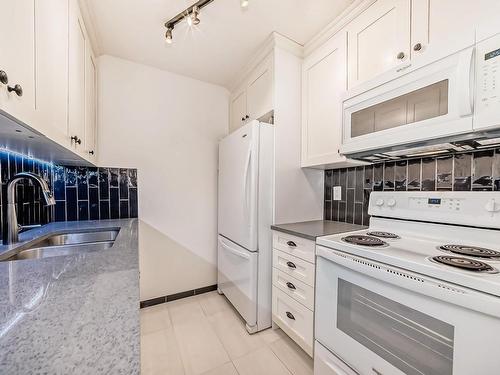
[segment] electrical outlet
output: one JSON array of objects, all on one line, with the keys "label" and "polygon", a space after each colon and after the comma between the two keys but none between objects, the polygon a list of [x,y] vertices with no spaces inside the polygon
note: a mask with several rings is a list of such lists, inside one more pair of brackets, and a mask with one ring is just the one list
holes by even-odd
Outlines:
[{"label": "electrical outlet", "polygon": [[341,200],[341,186],[334,186],[333,189],[333,200],[337,201]]}]

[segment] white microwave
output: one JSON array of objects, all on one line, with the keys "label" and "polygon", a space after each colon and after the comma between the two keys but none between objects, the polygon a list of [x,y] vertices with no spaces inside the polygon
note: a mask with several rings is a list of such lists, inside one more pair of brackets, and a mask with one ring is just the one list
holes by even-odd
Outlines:
[{"label": "white microwave", "polygon": [[463,139],[472,139],[487,131],[500,130],[500,33],[483,39],[469,47],[433,62],[424,65],[416,66],[409,64],[386,74],[377,80],[380,84],[371,83],[348,92],[343,101],[343,138],[341,153],[353,156],[414,147]]}]

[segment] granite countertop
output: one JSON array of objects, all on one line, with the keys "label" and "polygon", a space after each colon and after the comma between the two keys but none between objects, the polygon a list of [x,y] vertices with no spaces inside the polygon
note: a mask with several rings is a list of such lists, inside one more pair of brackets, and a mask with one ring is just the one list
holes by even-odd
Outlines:
[{"label": "granite countertop", "polygon": [[361,230],[368,228],[365,226],[342,222],[322,220],[318,220],[314,221],[310,221],[294,223],[272,225],[271,229],[293,235],[315,241],[317,237],[318,237]]},{"label": "granite countertop", "polygon": [[[138,250],[138,219],[98,221],[51,223],[41,228],[28,231],[20,235],[20,242],[27,243],[41,236],[75,230],[114,228],[121,228],[112,248],[98,251],[36,260],[22,260],[10,262],[0,262],[0,374],[140,374],[139,275]],[[13,247],[0,246],[0,254]]]}]

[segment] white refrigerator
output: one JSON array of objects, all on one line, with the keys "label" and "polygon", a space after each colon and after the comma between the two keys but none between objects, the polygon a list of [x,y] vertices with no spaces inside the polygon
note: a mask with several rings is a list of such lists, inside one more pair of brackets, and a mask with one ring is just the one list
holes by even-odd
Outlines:
[{"label": "white refrigerator", "polygon": [[252,121],[225,137],[219,144],[218,209],[218,291],[226,296],[246,322],[246,329],[252,333],[271,327],[272,258],[272,236],[270,227],[273,222],[274,168],[274,125]]}]

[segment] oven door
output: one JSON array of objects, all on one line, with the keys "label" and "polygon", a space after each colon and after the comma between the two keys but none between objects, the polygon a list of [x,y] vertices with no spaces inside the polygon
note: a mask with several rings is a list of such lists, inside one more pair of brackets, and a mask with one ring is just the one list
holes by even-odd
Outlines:
[{"label": "oven door", "polygon": [[471,132],[473,128],[474,56],[474,46],[422,67],[408,66],[405,72],[389,72],[384,79],[385,83],[356,89],[347,93],[343,103],[343,141],[341,152],[348,155],[361,152],[385,150],[392,147],[411,144],[422,145],[433,140]]},{"label": "oven door", "polygon": [[498,340],[500,329],[500,306],[498,298],[454,286],[393,267],[318,246],[315,328],[315,339],[334,353],[360,374],[397,374],[420,375],[424,374],[443,375],[498,374],[500,363],[500,346]]}]

